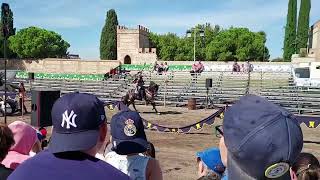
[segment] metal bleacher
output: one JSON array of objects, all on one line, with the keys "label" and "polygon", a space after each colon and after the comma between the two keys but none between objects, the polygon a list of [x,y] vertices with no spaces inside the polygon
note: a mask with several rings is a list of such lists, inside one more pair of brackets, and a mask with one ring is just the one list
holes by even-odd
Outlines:
[{"label": "metal bleacher", "polygon": [[[190,98],[196,98],[198,106],[206,105],[207,99],[207,90],[205,86],[205,82],[207,78],[213,79],[213,87],[208,89],[208,96],[209,104],[214,105],[221,105],[227,102],[232,102],[238,99],[245,94],[254,94],[262,96],[296,114],[320,115],[320,89],[314,88],[299,87],[295,86],[290,72],[263,72],[237,73],[222,71],[210,71],[192,76],[188,71],[171,71],[161,75],[150,71],[143,71],[145,83],[147,86],[151,80],[161,86],[156,97],[156,102],[158,105],[177,106],[185,106]],[[99,80],[95,81],[78,80],[56,79],[36,79],[31,83],[23,79],[16,79],[19,81],[25,81],[26,89],[60,89],[62,94],[76,91],[81,92],[91,93],[96,95],[104,101],[109,101],[120,100],[130,88],[134,88],[129,79],[121,78],[111,78],[103,81]]]}]

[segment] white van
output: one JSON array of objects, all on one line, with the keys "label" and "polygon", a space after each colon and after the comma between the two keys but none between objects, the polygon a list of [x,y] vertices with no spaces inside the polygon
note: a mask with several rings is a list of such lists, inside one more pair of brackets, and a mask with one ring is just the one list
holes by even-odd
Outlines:
[{"label": "white van", "polygon": [[294,82],[296,86],[311,87],[319,87],[320,89],[320,62],[311,62],[307,63],[301,63],[293,67],[292,71]]}]

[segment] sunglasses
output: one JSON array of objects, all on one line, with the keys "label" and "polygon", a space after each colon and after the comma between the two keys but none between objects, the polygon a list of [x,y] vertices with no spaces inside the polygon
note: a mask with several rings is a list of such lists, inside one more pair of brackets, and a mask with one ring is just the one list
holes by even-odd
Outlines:
[{"label": "sunglasses", "polygon": [[215,126],[215,133],[216,137],[220,138],[224,136],[223,135],[222,125],[217,125],[219,126]]}]

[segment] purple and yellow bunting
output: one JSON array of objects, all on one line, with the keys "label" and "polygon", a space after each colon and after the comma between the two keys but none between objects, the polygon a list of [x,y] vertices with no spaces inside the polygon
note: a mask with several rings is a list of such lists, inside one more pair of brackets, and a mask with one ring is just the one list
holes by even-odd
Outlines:
[{"label": "purple and yellow bunting", "polygon": [[[205,124],[210,125],[214,124],[216,118],[224,119],[224,114],[227,107],[223,107],[208,117],[202,120],[190,125],[181,127],[167,127],[152,123],[144,119],[143,120],[144,125],[146,129],[157,130],[155,131],[164,132],[185,133],[187,133],[191,131],[191,129],[197,130],[201,130]],[[309,128],[317,128],[320,124],[320,116],[300,116],[296,115],[296,119],[300,125],[301,124],[303,123]],[[117,106],[119,110],[130,110],[121,102],[112,102],[110,103],[106,103],[108,108],[111,110],[114,110]]]}]

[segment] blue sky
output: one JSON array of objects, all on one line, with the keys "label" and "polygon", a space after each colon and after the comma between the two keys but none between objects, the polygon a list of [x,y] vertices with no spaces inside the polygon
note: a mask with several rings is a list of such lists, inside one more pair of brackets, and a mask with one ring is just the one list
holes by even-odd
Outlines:
[{"label": "blue sky", "polygon": [[[282,48],[283,42],[288,0],[183,0],[56,0],[52,1],[46,0],[6,0],[5,2],[9,3],[14,14],[14,18],[15,28],[19,29],[31,26],[37,26],[55,31],[63,36],[63,38],[71,44],[70,53],[80,54],[81,58],[86,59],[99,59],[99,47],[101,31],[105,21],[107,10],[114,8],[117,12],[119,24],[131,27],[135,27],[139,24],[148,27],[151,31],[159,33],[173,32],[184,36],[186,29],[197,24],[209,22],[213,25],[217,24],[225,28],[232,26],[237,27],[247,27],[254,31],[266,31],[268,40],[267,43],[272,58],[282,56]],[[320,10],[315,7],[320,7],[320,0],[312,0],[311,20],[311,24],[320,19]]]}]

